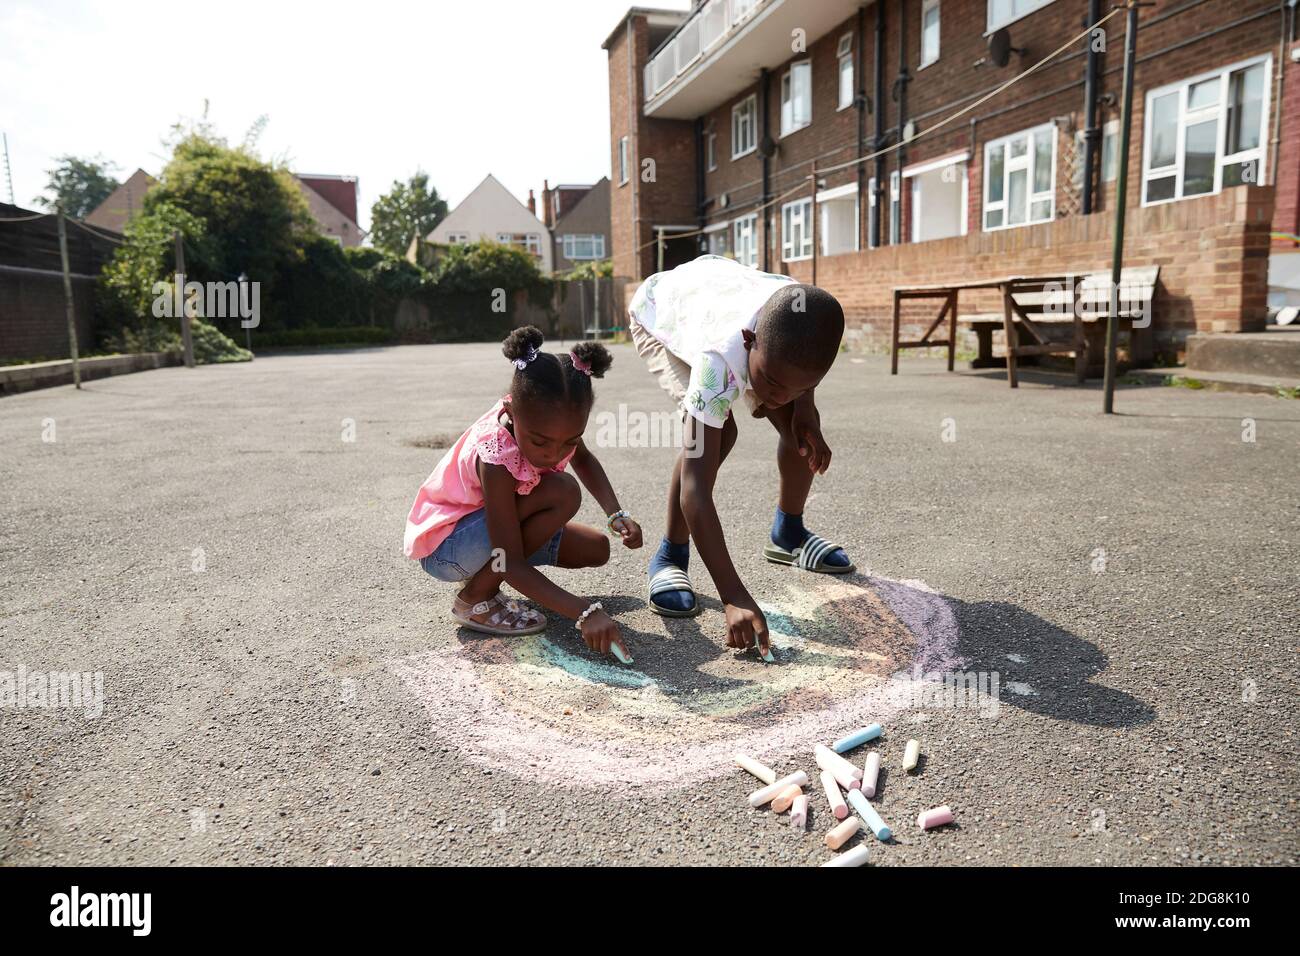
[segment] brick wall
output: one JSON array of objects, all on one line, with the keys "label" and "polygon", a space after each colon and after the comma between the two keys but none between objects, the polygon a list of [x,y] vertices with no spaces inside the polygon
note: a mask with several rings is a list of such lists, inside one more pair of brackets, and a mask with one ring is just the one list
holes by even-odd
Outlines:
[{"label": "brick wall", "polygon": [[[1176,352],[1190,332],[1254,331],[1263,328],[1266,312],[1268,236],[1273,209],[1272,187],[1236,187],[1212,196],[1132,210],[1126,220],[1125,266],[1159,265],[1161,269],[1154,306],[1153,329],[1157,348],[1163,353]],[[892,319],[892,290],[897,286],[995,278],[1010,275],[1082,274],[1110,269],[1114,213],[1100,213],[1011,230],[978,233],[920,244],[906,244],[818,259],[816,283],[834,294],[844,306],[851,345],[877,347],[887,344]],[[938,304],[905,303],[902,315],[903,339],[919,338],[937,312]],[[959,314],[1002,313],[995,294],[967,292],[960,299]],[[783,271],[801,281],[811,281],[811,262],[788,263]]]},{"label": "brick wall", "polygon": [[[1300,234],[1300,70],[1288,59],[1288,65],[1292,67],[1287,73],[1284,89],[1280,136],[1282,146],[1279,150],[1277,177],[1277,194],[1273,230],[1294,235]],[[1290,51],[1300,50],[1300,41],[1291,45]]]}]

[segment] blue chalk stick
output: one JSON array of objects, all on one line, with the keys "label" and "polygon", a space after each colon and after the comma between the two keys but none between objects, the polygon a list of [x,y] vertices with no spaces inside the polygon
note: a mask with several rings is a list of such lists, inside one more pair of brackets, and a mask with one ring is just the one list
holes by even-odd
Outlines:
[{"label": "blue chalk stick", "polygon": [[622,647],[617,643],[611,642],[610,647],[610,651],[622,664],[629,665],[633,663],[632,658],[628,656]]},{"label": "blue chalk stick", "polygon": [[888,841],[892,836],[892,831],[879,815],[859,789],[849,789],[846,797],[847,801],[860,816],[880,841]]},{"label": "blue chalk stick", "polygon": [[841,754],[871,740],[880,737],[883,731],[881,726],[877,722],[835,741],[830,748],[835,752]]}]

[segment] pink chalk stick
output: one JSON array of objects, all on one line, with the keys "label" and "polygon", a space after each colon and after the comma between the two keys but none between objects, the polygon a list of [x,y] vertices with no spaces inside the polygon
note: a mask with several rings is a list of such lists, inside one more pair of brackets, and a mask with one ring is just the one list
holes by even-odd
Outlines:
[{"label": "pink chalk stick", "polygon": [[806,826],[808,807],[808,797],[802,793],[795,797],[790,809],[790,821],[792,826],[798,829],[802,829]]},{"label": "pink chalk stick", "polygon": [[849,809],[840,791],[839,785],[833,774],[828,771],[821,771],[820,779],[835,819],[843,821],[849,814]]},{"label": "pink chalk stick", "polygon": [[954,821],[953,813],[948,805],[941,806],[921,813],[918,817],[918,825],[921,830],[928,830]]},{"label": "pink chalk stick", "polygon": [[771,802],[771,809],[777,813],[783,813],[792,806],[797,797],[802,795],[802,791],[799,785],[791,785],[784,790],[775,798]]},{"label": "pink chalk stick", "polygon": [[867,756],[862,779],[861,788],[865,796],[873,798],[876,794],[881,759],[878,752],[873,752]]},{"label": "pink chalk stick", "polygon": [[847,790],[860,788],[862,774],[862,770],[851,764],[848,760],[821,744],[817,744],[814,749],[814,754],[818,767],[831,773],[842,788]]}]

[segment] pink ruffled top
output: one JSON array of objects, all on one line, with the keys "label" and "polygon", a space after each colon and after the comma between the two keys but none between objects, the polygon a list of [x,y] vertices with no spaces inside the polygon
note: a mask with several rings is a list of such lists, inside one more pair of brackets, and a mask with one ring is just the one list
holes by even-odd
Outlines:
[{"label": "pink ruffled top", "polygon": [[473,424],[445,454],[420,488],[407,518],[404,539],[404,552],[410,558],[420,560],[433,552],[450,535],[459,519],[484,507],[484,499],[477,467],[478,461],[504,466],[517,481],[516,493],[528,495],[548,471],[560,472],[565,470],[573,455],[569,454],[554,469],[539,469],[533,466],[522,453],[510,431],[500,423],[501,413],[508,409],[509,399],[507,395],[496,402],[492,408]]}]

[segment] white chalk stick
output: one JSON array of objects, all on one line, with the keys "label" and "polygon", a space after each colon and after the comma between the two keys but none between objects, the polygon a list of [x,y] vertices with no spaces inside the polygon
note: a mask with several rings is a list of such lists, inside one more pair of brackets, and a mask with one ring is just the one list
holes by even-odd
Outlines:
[{"label": "white chalk stick", "polygon": [[856,816],[851,816],[838,824],[827,833],[824,839],[826,846],[832,850],[836,850],[856,834],[861,827],[861,820]]},{"label": "white chalk stick", "polygon": [[797,797],[802,795],[802,790],[800,786],[796,785],[791,785],[784,790],[773,799],[771,803],[771,809],[776,813],[783,813],[792,806]]},{"label": "white chalk stick", "polygon": [[739,753],[733,756],[737,766],[745,770],[766,784],[773,784],[776,779],[775,771],[746,755]]},{"label": "white chalk stick", "polygon": [[794,800],[790,809],[790,819],[791,825],[797,829],[804,829],[806,825],[808,810],[808,797],[801,793]]},{"label": "white chalk stick", "polygon": [[849,816],[849,809],[840,791],[839,785],[834,776],[828,771],[823,770],[820,775],[821,782],[834,816],[837,820],[842,820]]},{"label": "white chalk stick", "polygon": [[814,753],[817,764],[821,769],[830,772],[842,788],[846,790],[859,788],[862,775],[862,769],[856,767],[843,757],[835,753],[823,744],[817,744],[814,749]]},{"label": "white chalk stick", "polygon": [[920,746],[918,741],[914,739],[910,739],[907,743],[903,763],[903,767],[905,771],[910,772],[914,770],[918,765],[920,753]]},{"label": "white chalk stick", "polygon": [[868,853],[868,848],[866,844],[859,845],[821,864],[822,867],[856,867],[864,865],[867,861]]},{"label": "white chalk stick", "polygon": [[747,799],[751,807],[757,808],[770,802],[774,799],[784,790],[792,785],[803,786],[807,784],[809,779],[806,773],[800,770],[775,781],[767,786],[751,793]]},{"label": "white chalk stick", "polygon": [[861,786],[863,792],[868,798],[876,795],[881,758],[878,752],[872,752],[867,758],[864,768]]}]

